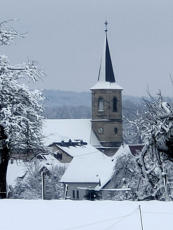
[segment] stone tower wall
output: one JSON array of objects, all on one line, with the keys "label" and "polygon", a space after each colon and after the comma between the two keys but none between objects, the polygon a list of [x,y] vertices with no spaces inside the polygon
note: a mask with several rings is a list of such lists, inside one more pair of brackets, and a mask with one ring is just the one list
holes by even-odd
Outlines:
[{"label": "stone tower wall", "polygon": [[[98,139],[104,147],[119,147],[123,140],[122,119],[122,101],[121,90],[115,89],[114,90],[110,89],[97,89],[93,90],[92,91],[92,128]],[[99,97],[100,98],[102,98],[104,102],[104,107],[103,111],[99,111],[98,106]],[[113,100],[116,96],[117,102],[117,112],[113,111]]]}]

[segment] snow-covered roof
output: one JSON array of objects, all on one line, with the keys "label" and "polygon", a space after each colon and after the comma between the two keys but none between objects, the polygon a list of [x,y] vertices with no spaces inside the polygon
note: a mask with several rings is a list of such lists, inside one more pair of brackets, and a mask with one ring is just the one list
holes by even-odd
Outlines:
[{"label": "snow-covered roof", "polygon": [[97,184],[95,188],[97,190],[99,190],[105,186],[111,179],[114,173],[115,167],[116,162],[118,158],[126,154],[132,154],[128,145],[123,145],[121,146],[113,157],[109,157],[104,154],[92,146],[90,145],[86,145],[85,148],[85,152],[75,156],[66,171],[61,180],[61,182],[68,183],[95,183]]},{"label": "snow-covered roof", "polygon": [[11,160],[10,162],[9,160],[7,171],[7,177],[6,175],[7,184],[12,186],[13,188],[16,185],[18,178],[21,178],[25,176],[28,171],[28,163],[21,160]]},{"label": "snow-covered roof", "polygon": [[82,147],[81,148],[81,154],[79,151],[78,155],[76,154],[62,178],[60,182],[69,183],[95,183],[99,184],[100,182],[100,188],[104,186],[111,178],[113,174],[114,170],[114,161],[112,161],[112,158],[108,157],[94,147],[90,145],[86,145]]},{"label": "snow-covered roof", "polygon": [[37,163],[38,170],[44,167],[48,169],[50,171],[55,167],[63,167],[67,168],[68,167],[68,163],[64,164],[58,161],[55,157],[50,154],[39,154],[43,156],[42,160],[38,160],[35,162],[34,163],[35,159],[34,157],[33,161],[28,161],[26,162],[22,160],[18,160],[12,159],[9,161],[7,171],[7,175],[6,179],[7,181],[7,185],[10,186],[15,187],[19,179],[25,179],[28,174],[28,172],[32,172],[32,171],[36,165],[35,163]]},{"label": "snow-covered roof", "polygon": [[124,89],[115,82],[111,83],[111,82],[102,81],[98,81],[94,86],[90,88],[91,90],[98,89],[115,89],[122,90]]},{"label": "snow-covered roof", "polygon": [[[86,144],[88,145],[81,145],[73,146],[69,146],[69,147],[56,144],[56,145],[69,155],[73,157],[86,155],[87,154],[88,156],[88,153],[98,151],[95,147],[94,149],[91,145]],[[92,150],[91,148],[92,147]]]},{"label": "snow-covered roof", "polygon": [[[58,166],[59,167],[66,167],[64,168],[68,167],[68,166],[67,162],[66,164],[62,163],[55,158],[55,157],[50,154],[40,154],[43,158],[43,160],[40,160],[38,164],[38,168],[40,169],[44,167],[48,169],[50,172],[54,167]],[[37,157],[38,159],[38,156]]]},{"label": "snow-covered roof", "polygon": [[100,144],[98,140],[93,132],[91,128],[91,123],[90,119],[45,119],[44,121],[43,128],[44,144],[47,146],[53,143],[54,142],[66,141],[70,139],[73,140],[78,139],[82,139],[82,140],[95,146],[100,146]]}]

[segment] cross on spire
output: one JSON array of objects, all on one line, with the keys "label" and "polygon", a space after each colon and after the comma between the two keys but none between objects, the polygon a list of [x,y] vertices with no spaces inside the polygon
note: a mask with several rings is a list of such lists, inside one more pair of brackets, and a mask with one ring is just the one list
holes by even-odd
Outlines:
[{"label": "cross on spire", "polygon": [[105,24],[105,31],[107,34],[108,28],[107,29],[108,25],[107,19],[104,24]]}]

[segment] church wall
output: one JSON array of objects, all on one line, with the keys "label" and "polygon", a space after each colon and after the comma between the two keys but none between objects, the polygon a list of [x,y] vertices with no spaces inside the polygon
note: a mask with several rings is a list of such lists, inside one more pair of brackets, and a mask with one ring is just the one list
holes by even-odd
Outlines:
[{"label": "church wall", "polygon": [[[103,147],[113,147],[120,146],[123,140],[122,119],[122,105],[121,90],[113,89],[115,90],[109,89],[98,89],[96,90],[92,90],[92,128],[95,134],[101,143]],[[99,101],[99,97],[103,99],[103,110],[99,111],[99,107],[98,105]],[[117,100],[117,111],[113,111],[113,101],[115,97]]]},{"label": "church wall", "polygon": [[[122,120],[122,103],[121,94],[121,90],[99,89],[101,90],[92,90],[92,118],[93,120],[98,119],[115,119]],[[104,102],[104,111],[98,111],[98,102],[99,98],[103,98]],[[113,109],[113,98],[116,97],[117,99],[117,112],[114,112]]]},{"label": "church wall", "polygon": [[[104,142],[110,142],[108,143],[115,142],[122,143],[122,124],[121,122],[113,121],[102,121],[96,122],[98,121],[92,121],[92,125],[94,133],[95,133],[102,145],[106,147],[106,143]],[[117,128],[117,132],[116,134],[114,128]],[[100,129],[103,129],[102,134],[100,130]],[[115,146],[117,145],[113,145],[111,146]]]}]

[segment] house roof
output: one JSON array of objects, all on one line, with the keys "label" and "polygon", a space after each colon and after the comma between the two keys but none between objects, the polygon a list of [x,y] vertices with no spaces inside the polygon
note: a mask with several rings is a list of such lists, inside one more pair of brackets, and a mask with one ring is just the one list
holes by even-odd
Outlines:
[{"label": "house roof", "polygon": [[96,185],[95,190],[99,190],[98,191],[106,186],[111,179],[114,173],[116,162],[118,158],[125,155],[126,154],[132,154],[130,147],[127,145],[123,145],[121,146],[113,157],[109,157],[107,156],[90,145],[86,145],[88,146],[85,146],[85,153],[84,151],[82,155],[82,148],[81,150],[81,154],[75,156],[61,179],[61,182],[66,183],[95,183]]},{"label": "house roof", "polygon": [[69,139],[74,140],[79,139],[85,141],[90,144],[96,146],[100,146],[100,144],[97,138],[93,132],[91,128],[91,123],[90,119],[45,119],[43,125],[43,130],[44,144],[47,146],[53,143],[53,142],[68,141]]},{"label": "house roof", "polygon": [[[27,161],[12,159],[8,162],[7,175],[6,179],[7,181],[7,185],[10,186],[15,187],[15,186],[19,179],[25,179],[28,174],[29,171],[31,173],[34,169],[35,171],[35,165],[40,171],[43,167],[46,168],[50,171],[55,167],[64,167],[64,168],[68,167],[68,165],[67,163],[65,164],[58,161],[55,157],[50,154],[40,154],[36,156],[38,157],[33,158],[33,160],[31,161]],[[35,160],[35,159],[38,159],[36,163]],[[34,164],[37,163],[37,165]]]},{"label": "house roof", "polygon": [[[56,146],[65,152],[72,157],[81,156],[87,154],[88,154],[89,148],[88,150],[88,145],[86,144],[83,145],[79,143],[78,145],[73,145],[74,142],[72,142],[72,145],[66,145],[67,142],[64,143],[66,144],[63,145],[59,143],[54,143]],[[94,153],[96,149],[95,148],[91,151],[94,151]]]},{"label": "house roof", "polygon": [[[113,174],[114,170],[114,162],[112,158],[108,157],[94,147],[90,145],[85,145],[77,148],[79,152],[76,152],[75,156],[61,179],[61,182],[66,183],[93,183],[100,184],[100,187],[103,187],[111,178]],[[74,150],[74,149],[70,150],[69,148],[69,152],[71,155]]]},{"label": "house roof", "polygon": [[9,185],[13,187],[16,185],[18,177],[19,178],[23,178],[26,174],[28,171],[28,163],[23,161],[24,160],[10,160],[8,164],[6,180],[7,180],[7,184],[9,187]]}]

